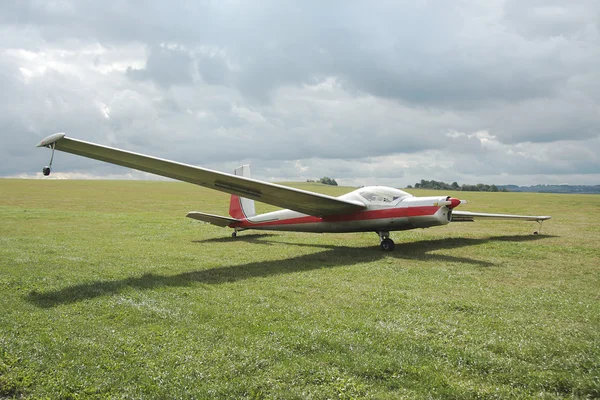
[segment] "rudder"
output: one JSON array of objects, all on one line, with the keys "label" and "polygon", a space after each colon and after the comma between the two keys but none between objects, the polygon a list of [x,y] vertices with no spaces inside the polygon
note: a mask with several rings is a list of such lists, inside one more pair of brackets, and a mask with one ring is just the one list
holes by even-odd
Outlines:
[{"label": "rudder", "polygon": [[[249,199],[237,196],[238,195],[231,195],[230,202],[229,215],[234,218],[239,219],[249,218],[256,215],[255,208],[254,200]],[[250,169],[250,165],[244,165],[239,167],[234,170],[234,175],[241,176],[248,178],[252,177],[251,176]]]}]

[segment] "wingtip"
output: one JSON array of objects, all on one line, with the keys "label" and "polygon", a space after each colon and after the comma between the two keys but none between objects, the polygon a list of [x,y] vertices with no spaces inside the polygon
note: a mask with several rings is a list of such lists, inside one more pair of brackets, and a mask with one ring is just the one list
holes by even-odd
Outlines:
[{"label": "wingtip", "polygon": [[37,147],[46,147],[64,138],[66,134],[64,133],[55,133],[41,140],[36,146]]}]

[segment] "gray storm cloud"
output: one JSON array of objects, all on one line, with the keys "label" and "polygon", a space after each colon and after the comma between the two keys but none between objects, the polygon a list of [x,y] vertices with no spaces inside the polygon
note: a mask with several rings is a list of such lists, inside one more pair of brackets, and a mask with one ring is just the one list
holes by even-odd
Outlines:
[{"label": "gray storm cloud", "polygon": [[[0,6],[0,81],[4,95],[0,98],[1,176],[33,175],[45,161],[47,154],[32,147],[40,138],[60,130],[79,138],[217,169],[229,169],[241,162],[252,162],[256,175],[266,179],[289,180],[334,176],[343,183],[408,185],[423,178],[474,183],[485,179],[490,183],[554,183],[597,184],[600,178],[600,71],[600,6],[597,1],[558,4],[539,1],[443,2],[288,2],[284,1],[189,3],[65,1],[4,1]],[[108,176],[130,171],[62,154],[56,167],[67,173]]]}]

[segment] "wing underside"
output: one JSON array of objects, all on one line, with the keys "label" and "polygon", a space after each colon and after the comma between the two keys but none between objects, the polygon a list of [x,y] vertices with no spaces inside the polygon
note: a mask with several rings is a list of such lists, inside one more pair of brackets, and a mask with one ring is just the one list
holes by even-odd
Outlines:
[{"label": "wing underside", "polygon": [[341,199],[334,197],[234,175],[127,151],[70,138],[65,137],[65,133],[50,135],[39,143],[37,147],[47,147],[66,152],[163,176],[251,199],[313,216],[322,216],[335,215],[356,212],[367,208],[364,204]]},{"label": "wing underside", "polygon": [[534,221],[539,222],[550,219],[550,216],[527,216],[523,215],[501,214],[480,213],[465,211],[452,211],[452,222],[468,222],[481,219],[508,220],[517,220]]}]

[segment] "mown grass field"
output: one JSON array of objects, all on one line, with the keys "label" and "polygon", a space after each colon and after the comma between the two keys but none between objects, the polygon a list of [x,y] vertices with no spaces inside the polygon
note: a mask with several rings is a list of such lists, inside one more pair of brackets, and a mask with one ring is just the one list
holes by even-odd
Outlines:
[{"label": "mown grass field", "polygon": [[[280,398],[284,399],[417,398],[600,398],[600,196],[499,193],[447,193],[471,201],[463,210],[553,215],[544,225],[542,235],[532,235],[538,224],[526,222],[476,222],[391,234],[397,243],[394,253],[381,253],[376,234],[320,234],[244,232],[232,240],[230,231],[183,218],[191,210],[227,215],[228,196],[187,184],[171,182],[16,180],[0,179],[0,397],[53,398]],[[349,189],[299,184],[303,188],[338,195]],[[414,190],[415,195],[434,193]]]}]

